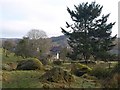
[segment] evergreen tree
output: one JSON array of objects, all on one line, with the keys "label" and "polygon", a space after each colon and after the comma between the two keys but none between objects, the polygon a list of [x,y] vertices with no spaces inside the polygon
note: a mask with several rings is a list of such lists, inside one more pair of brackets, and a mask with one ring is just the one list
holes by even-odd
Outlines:
[{"label": "evergreen tree", "polygon": [[63,33],[68,37],[68,43],[70,46],[72,50],[72,51],[69,55],[70,58],[73,59],[81,59],[79,58],[83,57],[83,59],[87,61],[90,57],[91,55],[95,58],[97,58],[101,52],[105,52],[104,53],[112,49],[115,44],[113,44],[114,39],[115,41],[116,35],[113,38],[111,35],[112,31],[111,30],[113,26],[115,23],[116,22],[107,24],[107,20],[110,14],[104,15],[103,14],[101,18],[101,13],[103,6],[101,6],[95,2],[93,2],[90,4],[89,5],[87,1],[86,3],[79,4],[78,6],[74,6],[75,8],[75,10],[70,10],[68,7],[67,10],[69,14],[70,14],[71,18],[74,23],[72,24],[68,24],[70,23],[66,22],[67,26],[65,27],[71,30],[70,31],[64,30],[66,29],[61,28]]}]

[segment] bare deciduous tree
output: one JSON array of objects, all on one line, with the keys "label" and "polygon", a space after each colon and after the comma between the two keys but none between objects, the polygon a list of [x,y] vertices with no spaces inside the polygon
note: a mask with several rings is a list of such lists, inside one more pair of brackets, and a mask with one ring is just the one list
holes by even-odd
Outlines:
[{"label": "bare deciduous tree", "polygon": [[36,29],[34,29],[30,30],[27,34],[27,37],[31,38],[29,39],[34,39],[47,38],[47,35],[45,31]]}]

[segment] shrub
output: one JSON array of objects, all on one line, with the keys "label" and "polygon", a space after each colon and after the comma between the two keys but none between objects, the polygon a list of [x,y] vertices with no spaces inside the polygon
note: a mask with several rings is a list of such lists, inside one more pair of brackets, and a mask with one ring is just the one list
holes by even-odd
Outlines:
[{"label": "shrub", "polygon": [[47,65],[48,63],[49,62],[45,59],[41,59],[43,60],[39,60],[41,61],[43,65]]},{"label": "shrub", "polygon": [[50,88],[50,85],[46,83],[44,83],[42,87],[47,89]]},{"label": "shrub", "polygon": [[40,62],[42,62],[43,65],[49,65],[50,63],[51,62],[47,59],[41,59]]},{"label": "shrub", "polygon": [[68,72],[63,70],[63,69],[59,67],[55,67],[53,68],[45,73],[45,74],[40,77],[40,80],[43,82],[47,82],[45,81],[51,82],[53,82],[60,83],[58,82],[67,83],[65,82],[69,83],[74,81],[74,77]]},{"label": "shrub", "polygon": [[42,64],[38,59],[34,58],[29,58],[25,59],[19,62],[17,66],[17,70],[31,70],[42,69]]},{"label": "shrub", "polygon": [[13,69],[8,65],[6,64],[2,64],[2,70],[8,70],[9,71]]},{"label": "shrub", "polygon": [[120,63],[117,63],[113,69],[112,68],[112,73],[120,73]]},{"label": "shrub", "polygon": [[120,88],[120,82],[119,84],[120,78],[120,74],[115,74],[110,78],[104,79],[102,82],[103,87],[108,88]]},{"label": "shrub", "polygon": [[91,72],[92,69],[86,65],[78,63],[74,63],[76,64],[72,64],[71,69],[71,73],[72,73],[78,76],[82,76],[83,74]]},{"label": "shrub", "polygon": [[84,78],[91,80],[96,80],[98,79],[94,76],[91,76],[87,74],[85,74],[81,77]]},{"label": "shrub", "polygon": [[107,68],[97,67],[93,69],[90,73],[90,75],[97,77],[99,79],[104,79],[108,77],[110,77],[111,71],[111,70]]},{"label": "shrub", "polygon": [[17,64],[12,62],[6,64],[8,65],[13,69],[11,70],[15,70],[17,66]]},{"label": "shrub", "polygon": [[53,64],[57,65],[61,65],[62,63],[62,61],[53,61]]},{"label": "shrub", "polygon": [[46,65],[45,67],[44,65],[44,70],[47,71],[51,70],[52,68],[52,66],[50,65]]}]

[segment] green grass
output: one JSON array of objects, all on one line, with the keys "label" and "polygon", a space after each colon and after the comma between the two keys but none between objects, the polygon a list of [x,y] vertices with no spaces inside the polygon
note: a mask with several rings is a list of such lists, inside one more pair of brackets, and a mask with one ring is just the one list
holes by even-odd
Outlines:
[{"label": "green grass", "polygon": [[90,79],[92,80],[80,77],[74,77],[76,78],[76,82],[71,84],[71,87],[74,88],[101,88],[101,85],[98,80]]},{"label": "green grass", "polygon": [[[42,82],[41,83],[39,79],[41,76],[42,75],[46,72],[42,71],[3,71],[3,75],[2,73],[3,79],[2,77],[3,81],[2,86],[4,88],[42,88],[43,84],[46,84]],[[101,87],[99,83],[97,82],[98,84],[95,83],[90,80],[86,80],[83,78],[74,76],[75,78],[75,82],[71,83],[70,86],[72,88],[94,88],[99,87],[99,88]],[[62,85],[62,84],[58,83],[50,83],[50,82],[47,84],[51,86],[51,88],[57,87],[58,85]],[[67,83],[66,86],[69,86]],[[63,86],[64,85],[65,85],[64,83]]]},{"label": "green grass", "polygon": [[5,53],[4,53],[2,48],[0,48],[0,53],[2,61],[2,64],[13,63],[17,63],[17,62],[22,60],[23,58],[20,56],[16,56],[15,53],[9,52],[8,57],[6,57]]},{"label": "green grass", "polygon": [[22,60],[23,58],[19,56],[15,56],[14,53],[10,53],[7,58],[3,53],[2,56],[2,63],[8,63],[12,62],[16,63],[18,61]]},{"label": "green grass", "polygon": [[[41,88],[46,85],[47,85],[51,88],[61,87],[64,86],[68,88],[101,88],[102,86],[99,81],[100,81],[100,80],[92,78],[92,79],[85,78],[81,77],[74,76],[75,78],[75,82],[73,82],[69,84],[60,83],[48,82],[40,82],[39,78],[47,71],[51,69],[53,67],[60,67],[69,72],[70,72],[70,70],[71,64],[69,63],[64,63],[61,65],[56,65],[52,64],[45,66],[44,65],[45,71],[33,71],[35,70],[27,71],[7,71],[3,70],[2,76],[2,80],[0,78],[0,82],[2,81],[2,87],[5,88]],[[17,64],[18,61],[23,60],[23,58],[19,56],[19,57],[14,55],[14,53],[10,53],[7,58],[3,52],[2,54],[2,50],[0,47],[0,54],[2,57],[2,63],[5,64],[9,63],[13,63]],[[95,64],[88,64],[89,67],[93,68],[100,67],[104,68],[108,68],[108,63],[96,63],[98,64],[93,65]],[[115,66],[117,62],[111,62],[111,67],[114,67]],[[92,77],[90,76],[89,76],[90,78]]]},{"label": "green grass", "polygon": [[[109,66],[107,62],[101,63],[99,62],[95,64],[88,64],[89,67],[93,68],[100,67],[104,68],[108,68]],[[111,65],[111,69],[112,68],[119,62],[115,61],[112,61],[110,67]]]},{"label": "green grass", "polygon": [[40,76],[45,73],[43,72],[45,71],[3,71],[3,75],[2,73],[3,78],[2,76],[3,81],[2,85],[4,85],[1,87],[6,88],[41,88],[42,86],[42,84],[39,80]]}]

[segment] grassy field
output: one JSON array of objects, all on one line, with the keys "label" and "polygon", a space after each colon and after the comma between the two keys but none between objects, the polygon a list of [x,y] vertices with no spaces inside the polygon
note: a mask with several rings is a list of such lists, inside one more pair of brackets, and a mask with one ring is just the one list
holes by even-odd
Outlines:
[{"label": "grassy field", "polygon": [[3,65],[5,63],[12,63],[10,62],[15,63],[23,59],[23,58],[19,56],[15,56],[15,54],[14,53],[10,53],[7,58],[4,53],[3,55],[2,53],[2,61]]},{"label": "grassy field", "polygon": [[[31,70],[29,71],[25,70],[27,71],[14,70],[8,71],[10,70],[2,70],[2,73],[0,73],[2,76],[2,78],[0,78],[0,83],[2,80],[2,88],[49,88],[47,87],[52,88],[101,88],[103,87],[100,81],[96,77],[88,75],[84,77],[85,76],[79,77],[78,77],[74,75],[73,75],[75,79],[75,81],[71,83],[63,83],[47,82],[42,82],[40,81],[40,77],[49,70],[54,67],[61,67],[62,69],[67,71],[70,72],[70,63],[64,63],[61,65],[57,65],[59,66],[52,64],[45,66],[44,65],[44,70]],[[2,64],[7,64],[12,63],[17,64],[18,62],[19,61],[23,59],[22,57],[18,57],[13,54],[15,53],[10,53],[8,57],[7,57],[3,54],[1,52],[0,54],[2,54]],[[96,64],[89,64],[87,65],[93,69],[97,67],[108,68],[108,63],[102,63],[100,62]],[[116,62],[111,62],[111,67],[114,67],[116,64]]]},{"label": "grassy field", "polygon": [[3,75],[2,73],[3,79],[2,77],[3,81],[2,85],[4,85],[1,87],[6,88],[36,88],[43,87],[40,85],[42,85],[40,81],[39,83],[39,77],[43,74],[45,73],[41,71],[3,71]]},{"label": "grassy field", "polygon": [[85,79],[81,77],[78,77],[74,76],[76,81],[70,84],[65,84],[67,85],[60,83],[55,83],[45,82],[47,83],[40,82],[39,78],[41,78],[39,77],[45,73],[44,71],[3,71],[3,75],[2,73],[3,79],[2,77],[3,81],[2,86],[4,88],[41,88],[46,84],[51,88],[57,88],[62,87],[71,88],[69,87],[74,88],[99,88],[101,87],[100,83],[94,80]]}]

